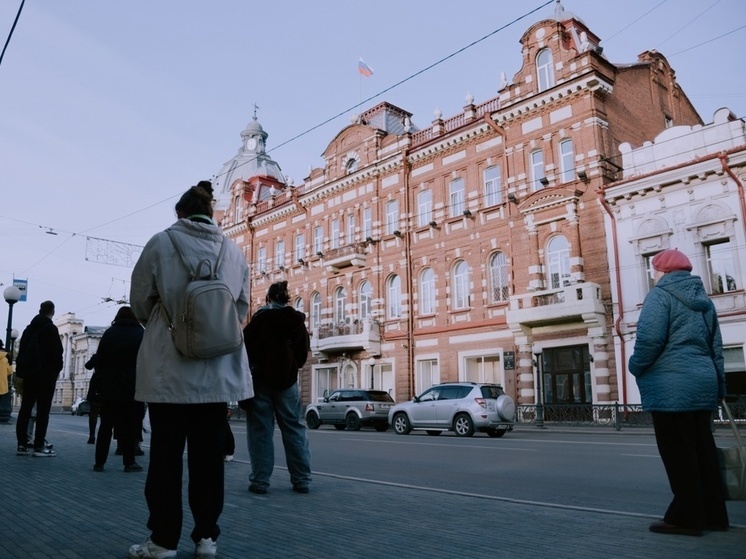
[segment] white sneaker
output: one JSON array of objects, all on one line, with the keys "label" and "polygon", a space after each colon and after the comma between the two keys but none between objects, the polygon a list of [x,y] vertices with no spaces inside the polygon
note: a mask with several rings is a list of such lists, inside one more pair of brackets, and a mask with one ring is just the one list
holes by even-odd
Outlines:
[{"label": "white sneaker", "polygon": [[216,554],[217,546],[216,541],[210,538],[203,538],[198,542],[196,544],[196,548],[195,555],[196,559],[211,559],[215,558]]},{"label": "white sneaker", "polygon": [[165,548],[156,544],[149,538],[142,544],[135,544],[130,547],[128,555],[130,559],[167,559],[176,557],[178,551]]},{"label": "white sneaker", "polygon": [[233,461],[234,457],[233,455],[225,455],[224,457],[224,461],[226,462],[230,462]]}]

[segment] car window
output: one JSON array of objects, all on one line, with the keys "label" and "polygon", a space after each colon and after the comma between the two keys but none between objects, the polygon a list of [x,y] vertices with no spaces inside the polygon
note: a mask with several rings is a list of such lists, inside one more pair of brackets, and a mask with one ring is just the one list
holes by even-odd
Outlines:
[{"label": "car window", "polygon": [[330,401],[338,401],[340,397],[340,393],[339,392],[335,392],[327,399]]},{"label": "car window", "polygon": [[440,388],[431,388],[420,396],[419,401],[433,401],[438,399],[439,391],[440,393]]},{"label": "car window", "polygon": [[500,386],[492,385],[487,385],[481,387],[481,393],[484,398],[496,399],[504,393]]},{"label": "car window", "polygon": [[462,388],[465,387],[455,386],[449,386],[445,387],[442,387],[438,400],[453,400],[461,398]]},{"label": "car window", "polygon": [[345,391],[340,393],[340,401],[352,401],[360,399],[357,395],[357,392],[353,391]]},{"label": "car window", "polygon": [[369,392],[367,393],[371,401],[384,402],[394,402],[393,398],[386,392],[378,391],[373,392]]}]

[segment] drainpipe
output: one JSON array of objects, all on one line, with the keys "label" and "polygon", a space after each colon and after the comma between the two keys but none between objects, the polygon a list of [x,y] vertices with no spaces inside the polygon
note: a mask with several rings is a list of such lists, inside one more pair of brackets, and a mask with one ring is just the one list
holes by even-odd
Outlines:
[{"label": "drainpipe", "polygon": [[410,147],[406,146],[402,153],[402,164],[405,194],[405,215],[408,222],[405,229],[405,250],[407,265],[407,289],[408,293],[409,309],[407,321],[407,354],[409,373],[408,383],[410,397],[415,395],[414,346],[414,336],[413,281],[412,277],[413,267],[411,256],[411,242],[410,205],[409,179],[408,158]]},{"label": "drainpipe", "polygon": [[[736,176],[727,162],[728,153],[722,152],[717,156],[721,163],[723,171],[725,172],[733,179],[737,186],[741,210],[742,222],[743,224],[743,219],[746,219],[746,202],[744,194],[744,186],[742,181]],[[744,223],[744,228],[746,231],[746,223]]]},{"label": "drainpipe", "polygon": [[620,340],[620,353],[622,377],[622,404],[627,405],[627,363],[625,342],[621,330],[621,323],[623,319],[624,309],[620,275],[620,267],[618,245],[618,238],[616,225],[616,221],[606,200],[603,195],[603,186],[596,191],[600,203],[609,216],[611,221],[612,235],[612,244],[614,251],[614,263],[616,270],[616,289],[619,308],[618,316],[615,322],[614,326],[616,333]]}]

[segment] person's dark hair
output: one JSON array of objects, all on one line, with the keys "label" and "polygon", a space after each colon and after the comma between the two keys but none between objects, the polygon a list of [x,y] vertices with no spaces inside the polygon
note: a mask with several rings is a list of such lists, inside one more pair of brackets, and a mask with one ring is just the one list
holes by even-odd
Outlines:
[{"label": "person's dark hair", "polygon": [[281,281],[272,284],[269,288],[266,298],[267,302],[273,301],[278,303],[285,304],[289,303],[290,297],[287,286],[288,286],[288,281]]},{"label": "person's dark hair", "polygon": [[51,301],[45,301],[41,303],[39,313],[43,315],[47,316],[51,314],[54,314],[55,310],[55,304]]},{"label": "person's dark hair", "polygon": [[137,319],[130,306],[121,306],[118,310],[114,319],[112,323],[122,319],[126,319],[137,320]]},{"label": "person's dark hair", "polygon": [[183,194],[175,206],[176,213],[180,218],[198,214],[206,215],[212,218],[213,214],[213,188],[211,182],[203,180],[199,182],[196,186],[193,186]]}]

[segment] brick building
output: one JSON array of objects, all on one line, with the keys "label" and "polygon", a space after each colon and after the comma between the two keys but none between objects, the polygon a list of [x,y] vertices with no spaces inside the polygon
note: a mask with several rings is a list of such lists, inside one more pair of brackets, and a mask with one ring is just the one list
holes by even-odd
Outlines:
[{"label": "brick building", "polygon": [[[362,113],[332,139],[323,152],[324,167],[312,169],[301,185],[288,184],[264,150],[267,134],[255,118],[243,132],[240,153],[227,162],[217,177],[218,209],[224,231],[244,250],[251,269],[252,309],[261,304],[271,282],[288,279],[295,306],[307,314],[313,355],[301,374],[303,400],[310,403],[337,386],[387,389],[397,401],[406,400],[434,383],[452,380],[499,382],[520,403],[602,403],[628,400],[615,358],[612,301],[603,208],[596,191],[621,177],[620,143],[637,145],[669,126],[702,124],[700,117],[676,82],[674,72],[662,54],[647,50],[633,63],[615,66],[606,59],[593,32],[559,5],[555,17],[539,21],[525,31],[515,54],[524,58],[522,68],[511,80],[505,79],[497,97],[478,104],[468,95],[462,113],[445,118],[438,111],[428,125],[418,129],[410,112],[384,102]],[[537,363],[544,372],[538,385]]]}]

